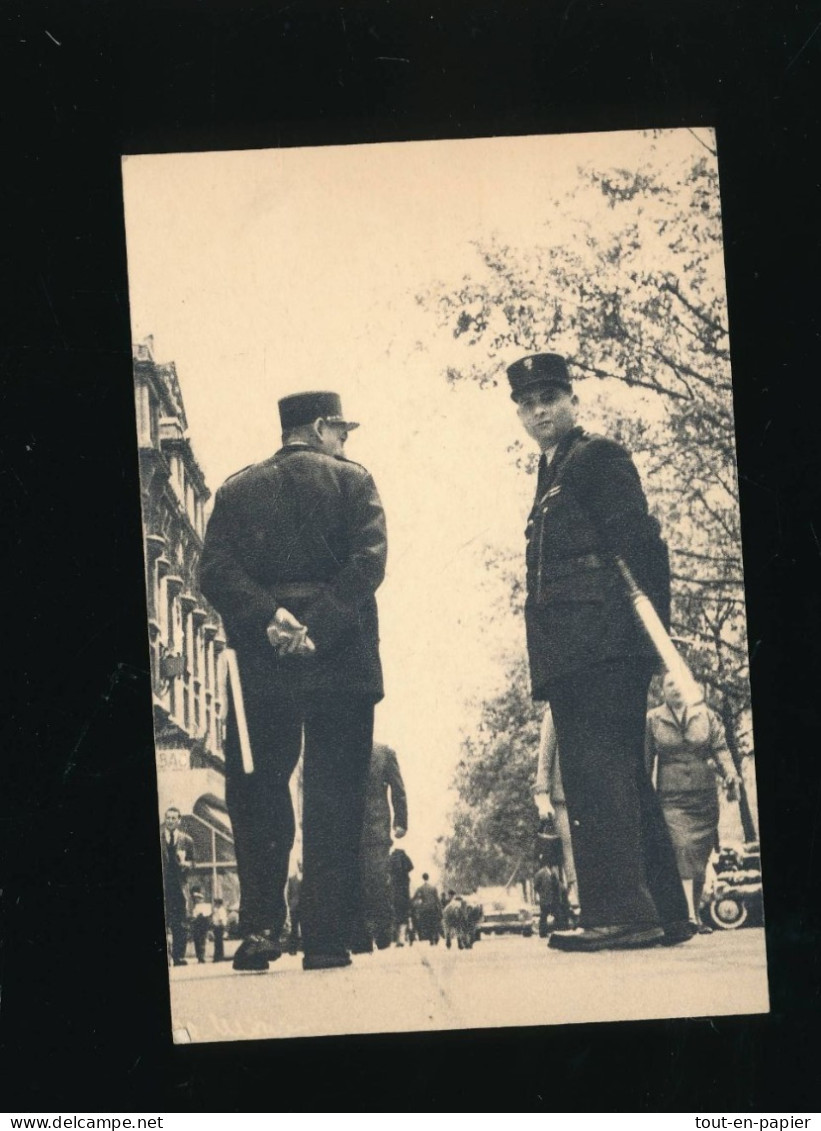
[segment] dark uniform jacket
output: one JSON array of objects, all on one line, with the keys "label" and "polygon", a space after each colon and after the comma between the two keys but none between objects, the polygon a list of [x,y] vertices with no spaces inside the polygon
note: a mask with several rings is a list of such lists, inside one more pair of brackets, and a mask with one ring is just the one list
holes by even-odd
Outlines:
[{"label": "dark uniform jacket", "polygon": [[669,624],[669,561],[656,519],[650,516],[638,474],[628,452],[616,442],[574,428],[560,443],[549,466],[543,456],[539,466],[536,495],[527,530],[527,594],[525,612],[533,699],[548,699],[547,682],[599,662],[627,656],[655,658],[654,650],[635,616],[624,582],[613,561],[617,554],[627,563],[640,587],[648,594],[664,624]]},{"label": "dark uniform jacket", "polygon": [[[385,745],[375,743],[372,754],[366,788],[365,814],[362,837],[362,844],[391,844],[391,804],[393,808],[393,824],[407,830],[408,818],[406,792],[395,752]],[[388,800],[388,791],[390,791],[390,806]]]},{"label": "dark uniform jacket", "polygon": [[[354,693],[377,701],[384,695],[378,648],[378,624],[375,591],[384,578],[387,548],[384,512],[372,477],[361,465],[295,443],[228,479],[218,492],[206,533],[200,568],[201,591],[221,615],[230,645],[258,672],[261,665],[269,679],[286,691]],[[287,608],[307,627],[317,653],[301,657],[279,657],[267,640],[266,629],[279,606]]]}]

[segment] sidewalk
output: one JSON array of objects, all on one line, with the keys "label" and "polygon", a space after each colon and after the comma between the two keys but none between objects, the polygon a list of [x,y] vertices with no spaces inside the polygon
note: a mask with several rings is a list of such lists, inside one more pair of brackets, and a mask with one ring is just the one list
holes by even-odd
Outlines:
[{"label": "sidewalk", "polygon": [[352,967],[328,971],[302,972],[300,956],[285,955],[263,974],[235,974],[230,962],[174,968],[170,973],[174,1041],[179,1043],[363,1033],[531,1025],[759,1013],[768,1011],[764,930],[752,928],[698,937],[680,947],[577,955],[548,950],[543,940],[508,937],[484,940],[465,952],[422,944],[355,957]]}]

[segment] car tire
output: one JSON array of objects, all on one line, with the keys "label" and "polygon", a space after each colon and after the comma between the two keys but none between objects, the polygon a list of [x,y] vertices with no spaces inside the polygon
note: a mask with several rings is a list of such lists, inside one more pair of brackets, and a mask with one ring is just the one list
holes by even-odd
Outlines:
[{"label": "car tire", "polygon": [[728,893],[712,899],[709,905],[709,917],[712,924],[723,930],[734,930],[743,926],[748,917],[748,910],[744,901],[729,893]]}]

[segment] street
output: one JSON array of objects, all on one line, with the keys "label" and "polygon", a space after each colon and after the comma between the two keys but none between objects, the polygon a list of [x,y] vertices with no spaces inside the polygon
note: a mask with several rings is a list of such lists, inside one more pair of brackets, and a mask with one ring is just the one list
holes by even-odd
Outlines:
[{"label": "street", "polygon": [[446,1029],[536,1025],[756,1013],[768,1011],[764,929],[752,928],[699,936],[683,946],[579,955],[548,950],[544,940],[514,936],[485,938],[469,952],[421,943],[355,957],[352,967],[304,973],[299,956],[284,955],[265,974],[234,973],[230,961],[174,968],[170,971],[173,1035],[176,1043]]}]

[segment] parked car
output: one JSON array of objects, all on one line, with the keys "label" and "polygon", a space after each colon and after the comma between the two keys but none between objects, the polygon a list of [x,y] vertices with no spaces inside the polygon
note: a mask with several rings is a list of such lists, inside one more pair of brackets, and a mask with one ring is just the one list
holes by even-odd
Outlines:
[{"label": "parked car", "polygon": [[479,935],[504,934],[519,934],[525,937],[530,937],[534,934],[533,919],[533,909],[517,889],[507,889],[503,887],[486,887],[478,889],[471,899],[482,906],[482,917],[478,926]]},{"label": "parked car", "polygon": [[759,846],[756,841],[745,844],[741,853],[730,847],[721,847],[715,866],[716,879],[713,891],[702,913],[702,918],[711,926],[726,930],[737,929],[745,925],[760,926],[763,922],[763,903]]}]

